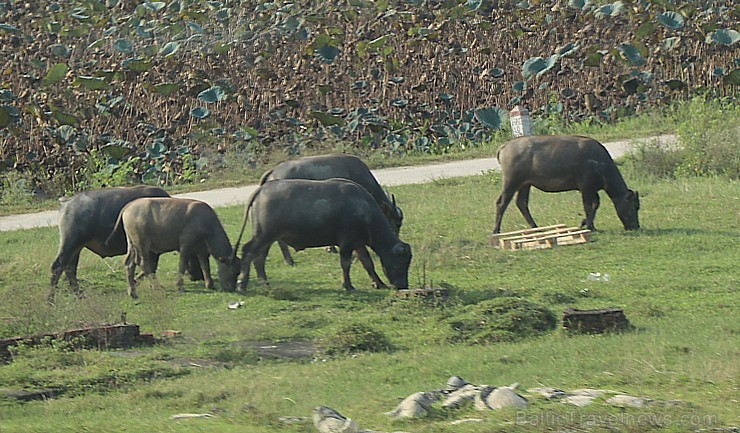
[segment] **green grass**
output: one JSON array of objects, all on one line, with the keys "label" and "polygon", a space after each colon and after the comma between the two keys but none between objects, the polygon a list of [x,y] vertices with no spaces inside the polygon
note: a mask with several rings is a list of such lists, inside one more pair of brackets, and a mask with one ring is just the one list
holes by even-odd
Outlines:
[{"label": "green grass", "polygon": [[[129,321],[158,336],[164,329],[182,330],[182,337],[168,344],[128,351],[63,351],[57,348],[23,349],[11,364],[0,366],[0,388],[61,387],[66,394],[48,401],[21,404],[0,400],[0,432],[94,431],[251,432],[314,432],[309,416],[314,406],[327,405],[358,421],[360,427],[382,431],[441,432],[538,431],[567,427],[603,431],[688,431],[715,426],[737,426],[738,350],[740,346],[738,312],[740,214],[738,182],[715,178],[660,180],[627,178],[629,186],[640,191],[642,231],[624,232],[610,202],[603,193],[594,242],[550,250],[509,252],[492,248],[488,239],[500,183],[497,173],[467,178],[438,180],[429,184],[389,188],[406,214],[401,237],[412,245],[414,256],[409,276],[411,286],[447,287],[452,294],[447,302],[395,301],[389,290],[374,290],[358,262],[352,268],[357,294],[343,293],[338,256],[316,249],[296,253],[297,267],[287,267],[274,247],[266,265],[270,288],[251,282],[247,295],[205,291],[200,283],[188,282],[186,294],[174,291],[176,255],[162,256],[159,275],[167,291],[155,291],[143,282],[138,302],[127,299],[122,257],[101,259],[86,251],[82,254],[79,273],[87,298],[74,300],[63,284],[55,307],[45,304],[49,270],[58,242],[55,228],[0,233],[0,337],[51,331],[77,326],[82,322],[115,322],[125,311]],[[543,385],[571,389],[590,387],[611,389],[659,400],[683,400],[682,406],[618,410],[599,403],[584,410],[536,398],[526,411],[478,412],[470,407],[446,412],[438,408],[430,419],[395,423],[383,414],[412,392],[438,389],[454,374],[475,383],[501,386],[519,382],[524,389]],[[635,331],[598,336],[568,335],[560,329],[519,341],[481,345],[451,344],[456,334],[450,323],[474,304],[503,296],[518,296],[551,309],[558,317],[565,308],[623,307]],[[338,328],[356,322],[382,333],[393,346],[392,351],[329,356],[319,352],[315,360],[264,360],[237,343],[256,340],[310,340],[320,347],[330,346]],[[533,191],[529,205],[538,224],[580,223],[582,211],[578,193],[549,194]],[[232,240],[239,231],[242,207],[217,209]],[[523,229],[525,222],[514,206],[504,215],[503,230]],[[174,421],[169,416],[179,413],[212,413],[214,418]],[[282,424],[278,419],[284,416],[306,417],[305,424]],[[585,280],[591,271],[610,274],[607,282]],[[480,417],[484,422],[450,426],[451,420]],[[242,309],[228,310],[228,302],[244,300]]]}]

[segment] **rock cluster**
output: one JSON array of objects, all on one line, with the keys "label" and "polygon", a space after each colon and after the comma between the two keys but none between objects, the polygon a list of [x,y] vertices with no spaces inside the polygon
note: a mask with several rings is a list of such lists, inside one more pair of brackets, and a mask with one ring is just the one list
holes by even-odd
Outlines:
[{"label": "rock cluster", "polygon": [[[523,409],[529,406],[529,400],[515,391],[519,384],[498,387],[487,385],[475,385],[457,376],[452,376],[447,382],[445,388],[434,390],[416,392],[401,400],[395,408],[385,414],[395,419],[416,419],[428,416],[436,410],[454,409],[470,404],[476,409],[481,411],[506,409],[511,408]],[[671,405],[681,403],[676,401],[668,402],[655,401],[649,398],[633,396],[610,390],[586,388],[567,391],[558,388],[543,387],[527,389],[526,393],[532,398],[538,395],[552,401],[583,407],[600,400],[611,406],[627,408],[642,408],[652,405]],[[314,409],[313,422],[320,433],[370,433],[374,430],[359,430],[357,424],[351,419],[326,406],[321,406]],[[481,419],[464,419],[452,423],[481,422]]]}]

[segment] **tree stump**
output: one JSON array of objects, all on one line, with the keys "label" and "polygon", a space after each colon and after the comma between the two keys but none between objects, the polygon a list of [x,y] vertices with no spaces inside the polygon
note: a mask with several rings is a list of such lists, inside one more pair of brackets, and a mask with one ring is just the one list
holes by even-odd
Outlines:
[{"label": "tree stump", "polygon": [[588,310],[581,310],[570,308],[564,311],[563,322],[563,327],[569,331],[588,333],[601,333],[613,331],[623,331],[632,328],[622,309],[618,308],[611,308]]},{"label": "tree stump", "polygon": [[113,348],[126,348],[139,344],[150,345],[155,343],[154,337],[150,334],[141,334],[139,325],[131,324],[104,324],[100,325],[70,330],[57,333],[0,339],[0,361],[5,361],[11,358],[10,348],[18,345],[35,346],[54,340],[69,341],[77,341],[80,346],[90,348],[106,349]]}]

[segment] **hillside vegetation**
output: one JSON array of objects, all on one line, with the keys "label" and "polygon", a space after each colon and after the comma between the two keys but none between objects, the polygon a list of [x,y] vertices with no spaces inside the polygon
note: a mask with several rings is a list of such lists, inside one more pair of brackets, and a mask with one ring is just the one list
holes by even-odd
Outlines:
[{"label": "hillside vegetation", "polygon": [[619,1],[612,3],[583,1],[408,0],[276,1],[173,1],[63,0],[50,2],[32,1],[0,3],[0,177],[21,180],[31,189],[55,196],[87,187],[144,182],[166,184],[189,182],[230,162],[224,156],[239,155],[239,163],[258,163],[269,152],[296,154],[332,143],[349,151],[377,150],[391,157],[412,153],[438,154],[483,143],[507,123],[506,114],[515,104],[527,107],[540,119],[599,124],[616,120],[698,94],[733,99],[740,82],[738,51],[740,6],[732,1]]}]

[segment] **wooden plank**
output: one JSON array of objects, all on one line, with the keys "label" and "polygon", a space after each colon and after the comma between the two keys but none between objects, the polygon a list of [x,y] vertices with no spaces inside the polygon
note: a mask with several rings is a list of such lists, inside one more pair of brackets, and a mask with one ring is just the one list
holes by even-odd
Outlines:
[{"label": "wooden plank", "polygon": [[540,227],[530,228],[519,230],[492,234],[491,238],[507,237],[513,235],[524,234],[559,228],[563,228],[567,227],[566,224],[557,224],[553,225]]},{"label": "wooden plank", "polygon": [[557,245],[569,245],[590,242],[590,232],[592,231],[578,227],[568,227],[564,224],[558,224],[549,226],[526,229],[492,235],[490,238],[492,243],[502,249],[509,249],[513,250],[524,249],[540,249],[551,248]]}]

